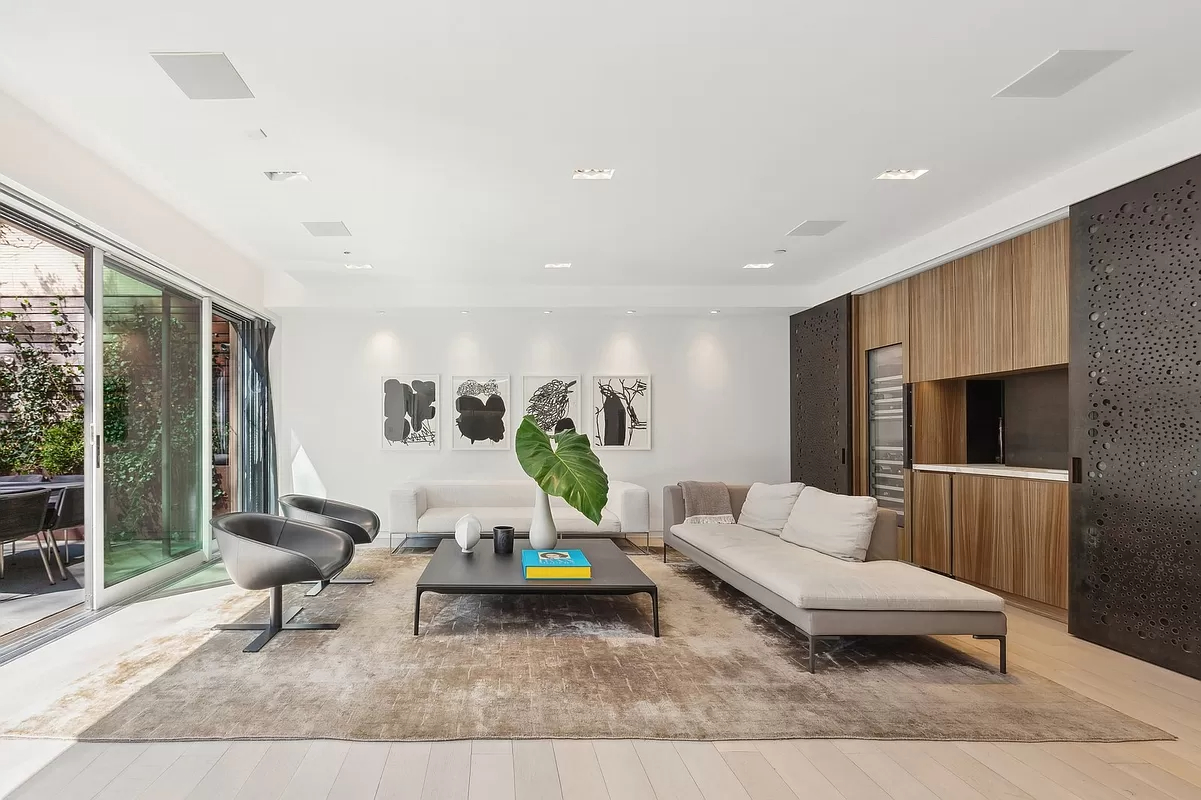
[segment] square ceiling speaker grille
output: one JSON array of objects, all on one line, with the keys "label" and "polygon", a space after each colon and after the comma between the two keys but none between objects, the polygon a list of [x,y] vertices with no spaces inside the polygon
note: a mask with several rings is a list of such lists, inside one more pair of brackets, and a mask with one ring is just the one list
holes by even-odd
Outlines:
[{"label": "square ceiling speaker grille", "polygon": [[806,220],[789,232],[788,236],[825,236],[845,223],[845,221],[832,220]]},{"label": "square ceiling speaker grille", "polygon": [[1130,50],[1059,50],[1017,80],[996,93],[993,97],[1008,98],[1048,99],[1060,97],[1130,53]]},{"label": "square ceiling speaker grille", "polygon": [[161,53],[150,53],[154,59],[175,84],[191,99],[199,100],[252,99],[254,95],[224,53]]},{"label": "square ceiling speaker grille", "polygon": [[343,222],[339,221],[318,221],[314,222],[304,222],[302,223],[312,236],[317,237],[344,237],[351,236],[350,232]]}]

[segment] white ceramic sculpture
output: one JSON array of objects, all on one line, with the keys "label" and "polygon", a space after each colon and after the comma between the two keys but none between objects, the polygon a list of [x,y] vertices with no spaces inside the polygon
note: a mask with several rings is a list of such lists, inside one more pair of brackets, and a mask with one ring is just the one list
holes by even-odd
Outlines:
[{"label": "white ceramic sculpture", "polygon": [[455,539],[463,553],[471,553],[476,544],[481,540],[481,524],[478,518],[473,515],[469,514],[461,517],[455,524]]}]

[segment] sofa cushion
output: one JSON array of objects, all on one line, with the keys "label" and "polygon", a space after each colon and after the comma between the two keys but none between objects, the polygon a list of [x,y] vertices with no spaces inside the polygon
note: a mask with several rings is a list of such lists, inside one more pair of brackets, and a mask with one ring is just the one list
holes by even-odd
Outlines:
[{"label": "sofa cushion", "polygon": [[[532,518],[532,507],[500,506],[465,506],[461,507],[432,507],[419,517],[417,524],[417,533],[436,534],[453,533],[456,521],[466,514],[474,514],[480,521],[483,532],[487,533],[499,525],[510,525],[518,532],[528,534]],[[600,525],[596,525],[577,511],[567,506],[560,507],[552,506],[552,515],[559,533],[617,533],[622,530],[618,518],[607,510],[603,511]]]},{"label": "sofa cushion", "polygon": [[863,497],[834,494],[806,485],[800,493],[781,534],[783,540],[844,560],[861,562],[865,560],[876,519],[877,501],[874,497]]},{"label": "sofa cushion", "polygon": [[841,560],[741,525],[682,525],[671,527],[671,533],[754,582],[800,608],[863,611],[1004,611],[1004,601],[999,597],[970,585],[897,561],[850,562]]},{"label": "sofa cushion", "polygon": [[803,487],[802,483],[791,483],[770,485],[756,482],[750,488],[737,520],[739,524],[775,535],[780,535],[784,526]]}]

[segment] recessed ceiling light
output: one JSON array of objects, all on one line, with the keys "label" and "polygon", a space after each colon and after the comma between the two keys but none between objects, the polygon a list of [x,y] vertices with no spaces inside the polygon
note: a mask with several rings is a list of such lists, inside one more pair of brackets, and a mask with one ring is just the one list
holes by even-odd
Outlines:
[{"label": "recessed ceiling light", "polygon": [[160,52],[150,54],[168,76],[191,100],[253,99],[254,95],[224,53],[218,52],[198,53]]},{"label": "recessed ceiling light", "polygon": [[544,310],[543,313],[547,315],[552,314],[552,311],[550,310]]},{"label": "recessed ceiling light", "polygon": [[772,263],[761,263],[759,264],[746,264],[742,269],[768,269],[775,265]]},{"label": "recessed ceiling light", "polygon": [[1130,53],[1130,50],[1058,50],[1031,70],[995,94],[996,98],[1014,98],[1043,99],[1060,97]]},{"label": "recessed ceiling light", "polygon": [[774,254],[780,255],[788,253],[786,249],[778,249],[774,251]]},{"label": "recessed ceiling light", "polygon": [[894,169],[887,170],[876,177],[876,180],[915,180],[928,172],[926,169]]},{"label": "recessed ceiling light", "polygon": [[544,269],[568,269],[572,266],[571,263],[548,263],[544,265]]},{"label": "recessed ceiling light", "polygon": [[344,265],[346,269],[351,270],[369,270],[373,268],[371,264],[350,264],[348,263]]},{"label": "recessed ceiling light", "polygon": [[462,310],[460,313],[463,315],[467,315],[471,312],[468,310]]},{"label": "recessed ceiling light", "polygon": [[575,180],[612,180],[615,170],[613,169],[574,169],[572,177]]},{"label": "recessed ceiling light", "polygon": [[316,222],[303,222],[304,227],[315,237],[342,237],[351,236],[350,232],[344,223],[340,221],[318,221]]},{"label": "recessed ceiling light", "polygon": [[265,171],[264,174],[270,181],[276,182],[299,181],[307,182],[310,180],[305,173],[298,171]]},{"label": "recessed ceiling light", "polygon": [[824,236],[844,224],[845,221],[831,220],[806,220],[789,232],[787,236]]},{"label": "recessed ceiling light", "polygon": [[632,315],[636,313],[636,311],[634,310],[627,310],[626,313],[628,315]]},{"label": "recessed ceiling light", "polygon": [[721,313],[720,310],[715,309],[708,312],[712,315],[715,315]]}]

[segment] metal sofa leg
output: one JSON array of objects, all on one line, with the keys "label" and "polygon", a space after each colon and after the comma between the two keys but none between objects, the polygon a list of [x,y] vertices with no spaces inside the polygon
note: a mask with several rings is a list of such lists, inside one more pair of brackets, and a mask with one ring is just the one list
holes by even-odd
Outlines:
[{"label": "metal sofa leg", "polygon": [[997,640],[999,643],[999,670],[1000,674],[1007,674],[1007,660],[1006,635],[972,635],[975,640]]},{"label": "metal sofa leg", "polygon": [[260,635],[244,648],[242,652],[249,653],[259,652],[277,633],[283,631],[312,630],[337,630],[339,623],[293,623],[289,621],[301,612],[302,606],[283,612],[282,586],[270,588],[269,603],[269,620],[265,623],[236,623],[215,625],[213,629],[220,631],[261,631]]}]

